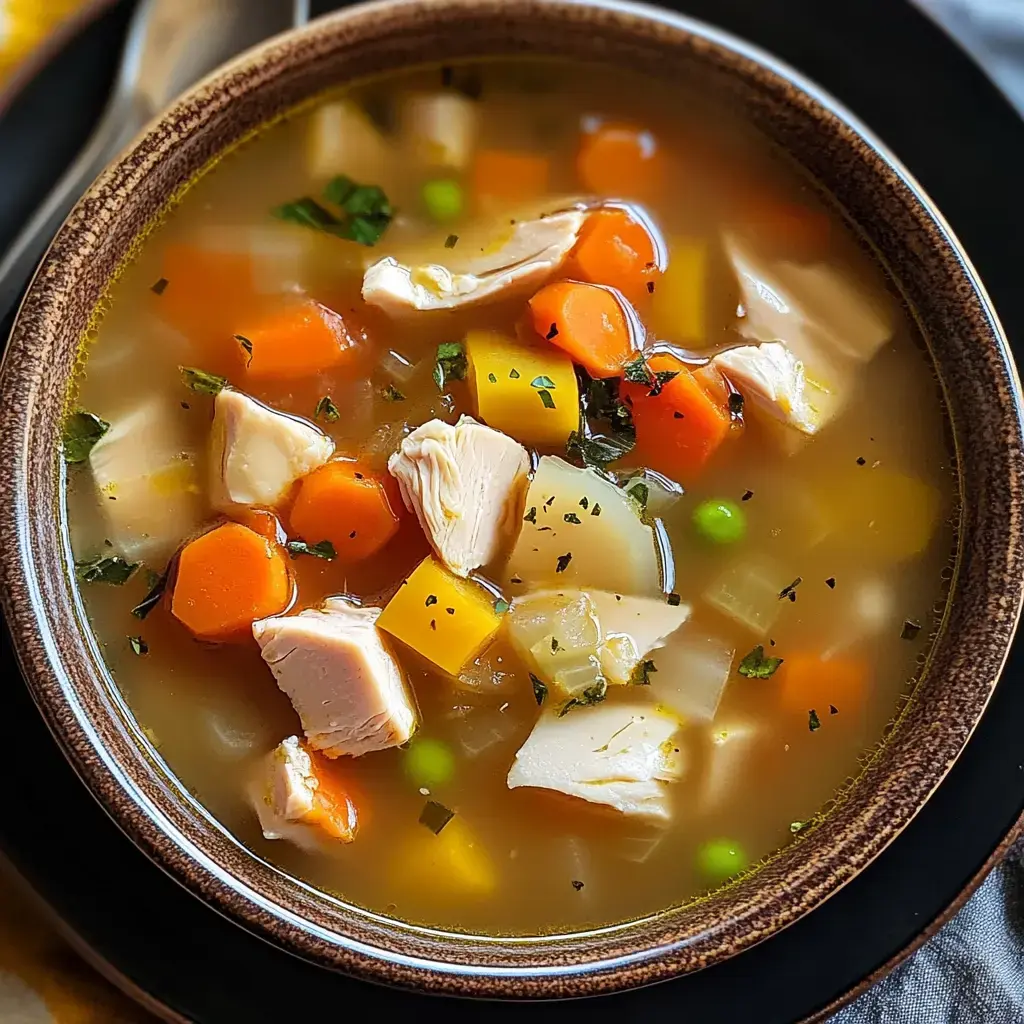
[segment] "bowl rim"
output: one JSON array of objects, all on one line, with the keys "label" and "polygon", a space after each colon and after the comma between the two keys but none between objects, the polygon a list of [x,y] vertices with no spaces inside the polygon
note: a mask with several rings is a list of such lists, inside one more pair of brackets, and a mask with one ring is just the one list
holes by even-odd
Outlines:
[{"label": "bowl rim", "polygon": [[[483,962],[452,962],[381,948],[323,927],[231,874],[182,830],[169,811],[187,803],[241,850],[245,850],[203,811],[172,776],[151,778],[149,790],[109,752],[95,720],[61,662],[54,638],[69,607],[54,609],[59,587],[67,582],[37,577],[33,540],[39,541],[28,503],[24,453],[32,441],[31,402],[3,401],[0,419],[16,442],[0,465],[0,571],[3,602],[17,653],[34,700],[76,771],[114,820],[156,863],[227,916],[299,955],[364,977],[439,992],[503,997],[572,995],[631,987],[699,968],[703,936],[677,943],[635,949],[625,955],[576,963],[555,949],[548,963],[490,964],[478,945],[467,954]],[[154,155],[167,132],[180,127],[182,112],[238,89],[259,89],[247,76],[275,60],[300,62],[323,41],[351,29],[364,40],[374,35],[377,17],[424,8],[420,0],[379,0],[349,8],[267,41],[208,76],[156,119],[97,181],[69,217],[32,282],[16,321],[0,378],[0,400],[39,386],[39,357],[32,354],[31,336],[36,316],[60,312],[69,260],[93,229],[86,217],[112,188],[138,185],[140,160]],[[611,0],[442,0],[426,6],[448,13],[467,11],[490,18],[538,16],[566,20],[582,10],[608,15],[622,26],[657,28],[754,64],[823,109],[828,116],[852,131],[908,190],[921,215],[929,219],[986,319],[995,355],[1004,367],[1012,400],[1011,418],[1018,442],[1022,417],[1020,385],[1004,334],[981,282],[946,222],[910,174],[853,114],[798,72],[758,48],[694,19],[650,6]],[[1000,661],[966,734],[956,740],[945,763],[930,767],[931,790],[944,778],[977,723],[1008,653],[1024,595],[1018,581],[999,637]],[[928,792],[857,865],[858,872],[897,836],[926,801]],[[771,930],[778,930],[810,910],[854,875],[834,874],[825,890]],[[384,929],[401,937],[400,948],[411,939],[401,922],[392,921]],[[86,621],[76,594],[72,596],[75,630]],[[1019,525],[1014,521],[1007,534],[1007,548],[1019,547]],[[113,716],[126,711],[112,695],[104,713]],[[764,938],[750,933],[732,952]],[[246,850],[248,860],[274,872],[259,856]],[[91,633],[83,639],[102,665]],[[546,940],[493,940],[521,946]],[[568,936],[570,947],[582,936]]]}]

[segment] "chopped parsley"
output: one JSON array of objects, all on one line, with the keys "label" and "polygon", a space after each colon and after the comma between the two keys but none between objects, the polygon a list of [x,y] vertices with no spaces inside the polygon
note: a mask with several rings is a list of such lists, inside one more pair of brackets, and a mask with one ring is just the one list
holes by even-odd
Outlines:
[{"label": "chopped parsley", "polygon": [[649,294],[653,294],[655,290],[655,282],[651,281],[646,282],[646,287]]},{"label": "chopped parsley", "polygon": [[64,422],[62,440],[65,461],[70,464],[77,464],[86,461],[93,447],[110,430],[110,424],[96,415],[83,410],[78,410],[68,415]]},{"label": "chopped parsley", "polygon": [[904,621],[901,633],[901,639],[908,640],[914,640],[918,635],[922,628],[921,623],[908,619]]},{"label": "chopped parsley", "polygon": [[[584,883],[579,880],[572,880],[571,884],[575,891],[581,891],[584,887]],[[653,287],[653,285],[649,285],[649,287]]]},{"label": "chopped parsley", "polygon": [[631,672],[629,679],[629,684],[634,685],[650,685],[650,675],[657,672],[656,664],[653,660],[647,659],[639,661]]},{"label": "chopped parsley", "polygon": [[135,655],[140,656],[146,655],[149,651],[149,647],[146,641],[140,636],[129,636],[128,640],[132,650]]},{"label": "chopped parsley", "polygon": [[314,414],[314,420],[322,419],[329,423],[338,421],[340,417],[340,411],[329,395],[324,395],[318,402]]},{"label": "chopped parsley", "polygon": [[748,501],[754,496],[754,492],[748,489],[744,493],[741,498],[742,501]]},{"label": "chopped parsley", "polygon": [[323,190],[323,199],[341,210],[345,216],[340,217],[311,197],[306,196],[278,206],[272,212],[278,219],[328,233],[367,246],[372,246],[378,242],[393,218],[393,210],[385,193],[379,187],[371,185],[359,185],[346,176],[341,175],[332,179]]},{"label": "chopped parsley", "polygon": [[590,706],[604,701],[607,695],[607,682],[602,678],[584,690],[578,697],[573,697],[558,711],[558,718],[564,717],[571,710],[576,707]]},{"label": "chopped parsley", "polygon": [[427,827],[437,836],[455,816],[455,812],[438,802],[429,799],[425,804],[419,816],[419,823]]},{"label": "chopped parsley", "polygon": [[131,614],[142,621],[159,603],[165,591],[167,583],[167,576],[165,572],[157,577],[148,593],[139,604],[132,608]]},{"label": "chopped parsley", "polygon": [[624,377],[627,382],[645,385],[649,388],[648,397],[654,397],[660,394],[664,386],[679,375],[679,371],[652,371],[647,363],[645,358],[641,355],[626,365],[624,369]]},{"label": "chopped parsley", "polygon": [[488,379],[490,383],[495,384],[497,383],[497,376],[492,372],[488,374]]},{"label": "chopped parsley", "polygon": [[563,519],[566,523],[578,525],[581,525],[581,521],[576,513],[566,513],[563,517]]},{"label": "chopped parsley", "polygon": [[293,559],[303,555],[311,556],[328,561],[336,559],[336,552],[332,543],[326,539],[311,545],[301,540],[287,541],[286,548]]},{"label": "chopped parsley", "polygon": [[226,378],[211,374],[197,368],[180,366],[179,369],[183,384],[190,389],[200,394],[215,395],[229,385]]},{"label": "chopped parsley", "polygon": [[556,573],[563,573],[572,560],[572,552],[567,552],[567,553],[558,557],[556,565]]},{"label": "chopped parsley", "polygon": [[519,379],[521,375],[519,373],[515,368],[511,368],[509,375],[509,379]]},{"label": "chopped parsley", "polygon": [[649,498],[649,487],[644,481],[637,481],[630,486],[626,491],[627,495],[639,508],[642,513],[646,511]]},{"label": "chopped parsley", "polygon": [[532,684],[535,701],[539,707],[542,705],[548,694],[548,686],[532,673],[528,673]]},{"label": "chopped parsley", "polygon": [[459,240],[459,236],[455,234],[449,234],[446,239],[444,245],[445,249],[453,249],[457,244]]},{"label": "chopped parsley", "polygon": [[432,595],[428,595],[425,601],[425,606],[428,607],[438,603],[438,599],[436,595],[430,594]]},{"label": "chopped parsley", "polygon": [[743,424],[744,397],[741,393],[733,391],[729,393],[728,400],[728,407],[731,421],[735,424]]},{"label": "chopped parsley", "polygon": [[829,711],[830,715],[835,715],[839,713],[839,709],[834,705],[830,704],[829,707]]},{"label": "chopped parsley", "polygon": [[543,406],[548,409],[555,409],[556,407],[554,400],[547,389],[541,388],[537,393],[541,400]]},{"label": "chopped parsley", "polygon": [[537,510],[536,506],[531,506],[531,507],[524,517],[524,521],[536,525],[537,519]]},{"label": "chopped parsley", "polygon": [[758,645],[742,659],[737,670],[740,675],[748,678],[767,679],[771,677],[784,661],[780,658],[765,656],[763,645]]},{"label": "chopped parsley", "polygon": [[139,567],[139,563],[132,563],[117,555],[113,555],[75,562],[75,576],[82,583],[101,583],[118,586],[122,585],[127,582]]},{"label": "chopped parsley", "polygon": [[792,602],[796,602],[796,590],[802,582],[802,577],[797,577],[794,581],[782,589],[779,594],[779,600],[788,599]]},{"label": "chopped parsley", "polygon": [[858,457],[856,461],[858,466],[864,466],[866,463],[866,459],[863,457]]},{"label": "chopped parsley", "polygon": [[535,378],[531,381],[531,386],[540,389],[540,388],[555,389],[556,385],[550,378],[545,375],[542,375]]},{"label": "chopped parsley", "polygon": [[552,322],[548,331],[545,336],[546,340],[552,340],[557,337],[559,333],[558,328],[556,323]]},{"label": "chopped parsley", "polygon": [[598,502],[591,511],[591,515],[596,517],[600,516],[602,511],[601,507]]},{"label": "chopped parsley", "polygon": [[[495,613],[500,614],[505,614],[510,608],[509,602],[502,598],[495,601],[494,608]],[[449,609],[450,614],[454,614],[454,609]]]},{"label": "chopped parsley", "polygon": [[382,395],[385,400],[391,402],[405,401],[405,396],[393,383],[389,383],[383,390]]},{"label": "chopped parsley", "polygon": [[825,580],[825,584],[831,589],[835,589],[836,581],[835,577],[830,577]]},{"label": "chopped parsley", "polygon": [[251,364],[253,356],[253,345],[251,340],[242,335],[236,334],[233,338],[240,343],[239,344],[243,350],[247,355],[246,367],[248,368]]},{"label": "chopped parsley", "polygon": [[790,831],[793,835],[797,834],[807,827],[808,822],[794,821],[790,825]]},{"label": "chopped parsley", "polygon": [[585,496],[580,499],[578,503],[582,509],[587,510],[589,503],[588,498]]},{"label": "chopped parsley", "polygon": [[614,437],[602,436],[585,436],[574,430],[570,435],[566,447],[567,454],[570,458],[579,460],[583,465],[602,469],[609,464],[628,454],[636,440],[626,442]]},{"label": "chopped parsley", "polygon": [[821,723],[816,711],[812,708],[809,712],[809,731],[814,732],[821,728]]},{"label": "chopped parsley", "polygon": [[551,649],[552,653],[558,653],[559,651],[564,650],[559,643],[556,637],[552,635],[551,640]]},{"label": "chopped parsley", "polygon": [[169,283],[168,279],[161,277],[150,287],[150,291],[154,293],[155,295],[160,296],[164,293]]},{"label": "chopped parsley", "polygon": [[437,346],[435,367],[433,373],[433,378],[440,391],[444,391],[448,381],[465,379],[468,367],[464,346],[461,342],[444,342]]}]

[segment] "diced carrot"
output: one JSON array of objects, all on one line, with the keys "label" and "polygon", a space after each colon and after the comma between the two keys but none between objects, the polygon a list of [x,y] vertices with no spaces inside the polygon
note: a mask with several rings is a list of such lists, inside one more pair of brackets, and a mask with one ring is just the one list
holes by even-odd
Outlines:
[{"label": "diced carrot", "polygon": [[476,154],[472,170],[472,192],[476,206],[484,212],[495,205],[522,202],[542,196],[548,191],[549,163],[546,157],[533,153],[499,150],[482,150]]},{"label": "diced carrot", "polygon": [[292,532],[311,545],[326,540],[332,543],[339,561],[356,562],[375,554],[394,536],[399,527],[401,503],[392,478],[378,475],[363,464],[337,460],[326,464],[303,479],[289,516]]},{"label": "diced carrot", "polygon": [[757,195],[741,204],[741,215],[745,225],[754,235],[759,245],[777,254],[799,260],[810,260],[821,256],[828,247],[831,227],[829,217],[822,211],[779,198]]},{"label": "diced carrot", "polygon": [[286,558],[280,548],[246,527],[236,523],[227,523],[204,534],[187,544],[180,553],[171,604],[172,613],[198,638],[215,641],[239,641],[251,636],[251,625],[255,620],[280,613],[289,605],[293,593]]},{"label": "diced carrot", "polygon": [[614,123],[600,123],[584,130],[577,155],[576,165],[578,179],[586,190],[598,196],[609,197],[651,199],[659,194],[664,178],[664,158],[652,133],[637,126]]},{"label": "diced carrot", "polygon": [[251,309],[255,298],[252,282],[252,268],[250,256],[245,251],[223,251],[180,243],[168,245],[164,251],[159,288],[154,287],[153,305],[160,316],[200,346],[211,345],[224,336],[229,338],[235,329],[234,324],[247,308]]},{"label": "diced carrot", "polygon": [[284,533],[276,516],[268,510],[240,506],[232,512],[234,520],[272,543],[281,544],[284,540]]},{"label": "diced carrot", "polygon": [[652,388],[645,384],[626,383],[623,390],[630,400],[637,441],[631,456],[635,461],[673,478],[689,478],[696,474],[729,434],[731,422],[725,395],[691,372],[685,364],[668,354],[657,354],[647,361],[652,372],[676,372],[677,376],[663,384],[658,394],[651,394]]},{"label": "diced carrot", "polygon": [[819,654],[799,654],[786,656],[778,671],[782,701],[786,709],[806,715],[814,709],[822,722],[832,715],[832,706],[839,714],[854,712],[864,703],[868,681],[868,667],[859,659],[840,656],[824,659]]},{"label": "diced carrot", "polygon": [[354,841],[359,823],[357,808],[351,792],[337,777],[335,769],[327,764],[323,756],[307,748],[318,783],[313,799],[313,808],[305,820],[320,827],[327,835],[344,842]]},{"label": "diced carrot", "polygon": [[291,379],[311,376],[353,359],[366,339],[364,329],[348,315],[344,317],[318,302],[307,299],[290,303],[250,326],[243,322],[234,332],[239,361],[244,372],[250,379]]},{"label": "diced carrot", "polygon": [[545,286],[528,301],[534,327],[538,334],[560,348],[595,377],[616,376],[636,353],[635,331],[630,322],[636,320],[635,313],[626,307],[625,300],[613,290],[600,285],[571,281],[560,281]]},{"label": "diced carrot", "polygon": [[612,208],[589,215],[573,253],[573,274],[582,280],[614,287],[636,306],[647,303],[663,273],[662,258],[658,243],[646,225],[631,215],[627,209]]}]

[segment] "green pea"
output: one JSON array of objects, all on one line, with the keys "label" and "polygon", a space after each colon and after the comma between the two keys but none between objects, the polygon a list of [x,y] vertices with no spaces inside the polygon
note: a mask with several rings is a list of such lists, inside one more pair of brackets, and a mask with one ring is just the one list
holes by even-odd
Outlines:
[{"label": "green pea", "polygon": [[414,738],[405,754],[405,770],[412,781],[419,787],[428,787],[443,784],[453,777],[455,766],[455,759],[448,745],[439,740],[426,738]]},{"label": "green pea", "polygon": [[723,838],[706,842],[698,851],[697,860],[698,869],[708,882],[714,885],[720,884],[744,870],[750,864],[742,845],[732,840]]},{"label": "green pea", "polygon": [[450,179],[438,179],[425,182],[422,187],[422,198],[424,206],[432,219],[440,223],[446,223],[456,220],[462,212],[463,206],[463,196],[462,189],[457,181]]},{"label": "green pea", "polygon": [[717,544],[730,544],[742,540],[746,532],[746,517],[742,509],[734,503],[726,500],[712,499],[701,503],[693,512],[693,523],[698,533],[707,540]]}]

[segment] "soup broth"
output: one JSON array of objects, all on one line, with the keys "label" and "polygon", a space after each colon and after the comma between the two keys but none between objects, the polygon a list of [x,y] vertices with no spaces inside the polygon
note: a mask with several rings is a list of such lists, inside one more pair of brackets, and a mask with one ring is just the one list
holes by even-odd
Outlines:
[{"label": "soup broth", "polygon": [[[413,922],[490,934],[576,930],[646,915],[713,889],[803,834],[878,742],[925,661],[954,539],[955,481],[938,387],[912,322],[849,226],[763,137],[710,99],[610,69],[517,60],[424,69],[358,84],[269,126],[202,175],[154,229],[115,284],[86,350],[66,429],[67,519],[82,599],[112,677],[161,757],[199,802],[257,855],[348,902]],[[294,618],[344,594],[322,617]]]}]

